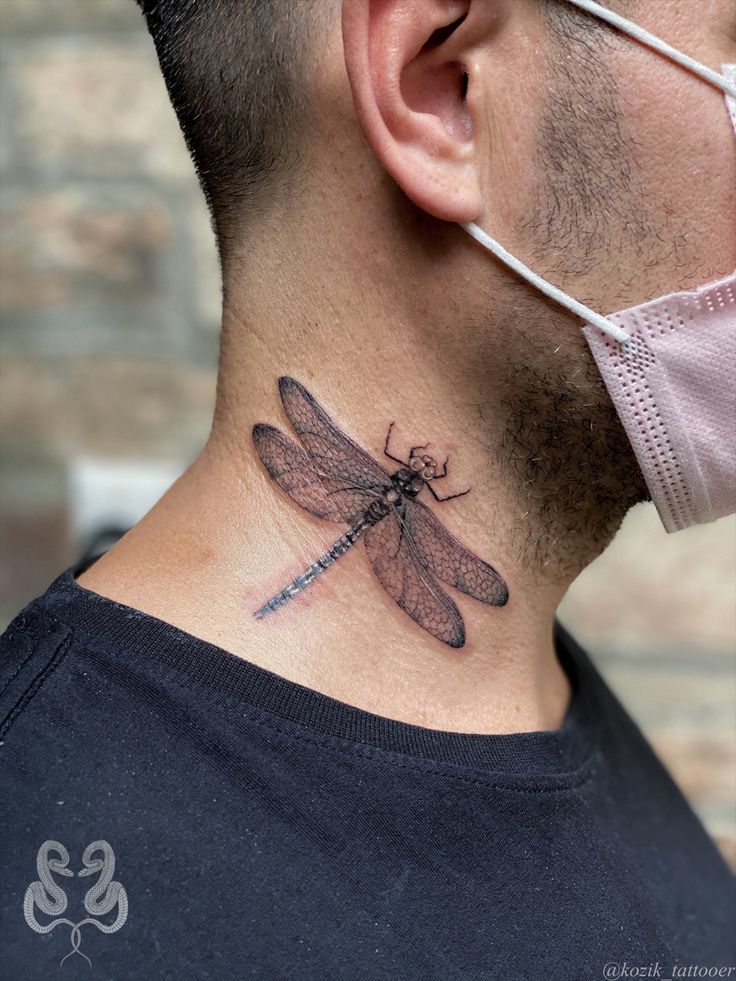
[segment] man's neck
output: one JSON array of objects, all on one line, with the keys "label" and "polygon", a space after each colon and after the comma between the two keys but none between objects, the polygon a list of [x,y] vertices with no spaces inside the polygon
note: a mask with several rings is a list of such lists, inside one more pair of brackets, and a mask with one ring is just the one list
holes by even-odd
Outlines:
[{"label": "man's neck", "polygon": [[[479,413],[478,395],[451,376],[440,359],[432,375],[433,352],[405,351],[403,358],[390,357],[390,327],[374,330],[375,349],[364,344],[358,374],[346,355],[360,348],[358,337],[342,336],[320,370],[279,365],[276,353],[236,360],[225,351],[230,368],[220,380],[215,426],[204,452],[142,521],[80,579],[80,584],[166,621],[290,679],[377,714],[439,729],[497,733],[559,728],[569,703],[569,684],[553,650],[554,613],[573,575],[548,559],[535,568],[528,542],[542,538],[530,500],[522,496],[488,450],[499,443],[499,404],[493,404],[492,384],[479,396],[486,413]],[[297,376],[342,430],[389,469],[397,469],[383,455],[387,426],[394,421],[391,446],[394,454],[405,461],[410,446],[429,443],[439,461],[449,455],[448,476],[442,482],[442,497],[470,487],[470,493],[441,504],[421,495],[447,530],[504,577],[510,596],[504,607],[493,607],[447,587],[465,622],[466,646],[453,650],[416,625],[379,584],[360,542],[290,601],[263,620],[254,619],[253,612],[318,559],[346,529],[313,516],[297,504],[272,480],[255,451],[251,433],[255,423],[269,424],[296,439],[279,397],[278,376],[287,372]],[[298,361],[311,366],[318,360],[309,347],[324,345],[325,336],[303,331]],[[568,541],[560,531],[559,555],[589,546],[582,528]]]},{"label": "man's neck", "polygon": [[[466,625],[467,644],[457,651],[446,646],[415,625],[381,588],[371,571],[364,548],[352,549],[301,594],[262,622],[252,618],[256,608],[322,554],[342,531],[334,525],[321,522],[295,506],[268,482],[254,457],[246,449],[237,461],[211,444],[159,502],[116,546],[77,578],[80,585],[159,618],[291,680],[377,714],[438,729],[498,733],[559,728],[569,703],[569,684],[554,654],[552,627],[560,589],[527,589],[498,551],[486,555],[508,574],[510,601],[504,608],[493,608],[455,593]],[[455,520],[443,514],[448,526],[461,525]]]},{"label": "man's neck", "polygon": [[[322,199],[314,209],[300,201],[303,221],[274,223],[289,228],[289,242],[252,252],[227,291],[213,432],[203,453],[143,520],[78,580],[82,585],[162,619],[287,678],[377,714],[438,729],[497,733],[559,728],[571,693],[553,646],[554,613],[571,580],[605,547],[638,493],[635,462],[599,377],[579,371],[585,342],[568,318],[549,326],[554,315],[532,292],[520,294],[508,273],[483,265],[486,285],[476,316],[463,318],[448,301],[436,272],[457,280],[473,251],[470,239],[452,263],[420,228],[411,249],[386,241],[381,249],[357,248],[335,237],[341,220]],[[251,433],[255,423],[269,424],[296,438],[280,402],[277,378],[289,374],[305,385],[344,433],[392,470],[382,451],[390,422],[395,455],[405,460],[409,447],[428,442],[439,464],[450,456],[442,496],[470,488],[469,494],[442,504],[421,496],[449,532],[502,575],[510,594],[506,605],[495,608],[447,587],[465,622],[466,646],[453,650],[413,622],[379,584],[360,542],[272,615],[257,621],[252,613],[317,560],[346,529],[307,513],[272,480],[256,453]],[[395,227],[375,206],[373,220],[386,230]],[[480,313],[492,288],[494,315]]]}]

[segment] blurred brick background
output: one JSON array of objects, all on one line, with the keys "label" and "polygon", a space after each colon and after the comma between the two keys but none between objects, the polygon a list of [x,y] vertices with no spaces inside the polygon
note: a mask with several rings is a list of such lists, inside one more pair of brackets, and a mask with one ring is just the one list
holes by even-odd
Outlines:
[{"label": "blurred brick background", "polygon": [[[196,456],[208,433],[214,392],[219,312],[219,279],[207,214],[141,18],[133,0],[1,0],[0,78],[2,195],[2,294],[0,630],[14,613],[78,557],[79,543],[71,536],[68,467],[78,456],[163,461],[182,469]],[[650,504],[633,509],[612,546],[573,585],[560,608],[560,617],[584,644],[672,772],[728,858],[736,866],[736,519],[667,536]]]}]

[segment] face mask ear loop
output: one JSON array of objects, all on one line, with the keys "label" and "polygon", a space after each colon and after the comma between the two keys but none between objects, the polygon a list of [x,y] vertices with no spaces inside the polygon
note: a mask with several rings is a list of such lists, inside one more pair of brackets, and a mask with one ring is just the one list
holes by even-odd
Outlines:
[{"label": "face mask ear loop", "polygon": [[731,96],[736,97],[736,83],[724,75],[720,74],[673,47],[652,33],[593,0],[563,0],[598,17],[670,59]]},{"label": "face mask ear loop", "polygon": [[575,315],[602,330],[617,341],[624,342],[630,340],[630,335],[624,330],[553,285],[532,270],[509,252],[499,243],[473,222],[461,222],[460,225],[477,241],[514,271],[543,293],[567,309]]},{"label": "face mask ear loop", "polygon": [[[564,292],[537,274],[509,252],[495,239],[473,222],[460,222],[460,226],[489,251],[537,289],[585,321],[597,327],[616,340],[623,343],[631,340],[630,334]],[[727,74],[720,74],[679,51],[635,23],[626,19],[593,0],[560,0],[567,2],[596,16],[631,36],[695,74],[705,81],[719,88],[732,98],[736,98],[736,80],[730,77],[732,65],[725,66]]]}]

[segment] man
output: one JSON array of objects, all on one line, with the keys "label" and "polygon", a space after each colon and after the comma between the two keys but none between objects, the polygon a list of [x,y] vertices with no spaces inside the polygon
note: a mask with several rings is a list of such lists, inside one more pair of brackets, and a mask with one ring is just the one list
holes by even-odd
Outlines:
[{"label": "man", "polygon": [[[144,519],[92,566],[67,570],[5,633],[3,719],[13,851],[7,858],[4,917],[12,976],[51,976],[63,954],[88,955],[99,975],[125,978],[560,979],[612,977],[637,965],[727,967],[732,960],[733,879],[710,839],[643,737],[554,612],[570,583],[610,542],[628,509],[652,490],[575,314],[487,255],[459,224],[485,229],[548,281],[604,314],[728,275],[736,256],[736,160],[722,92],[605,21],[561,0],[139,0],[212,214],[223,271],[223,329],[214,422],[202,454]],[[733,13],[729,0],[631,2],[612,8],[712,70],[736,59]],[[69,882],[97,868],[104,878],[82,927]],[[69,922],[40,934],[53,915]]]}]

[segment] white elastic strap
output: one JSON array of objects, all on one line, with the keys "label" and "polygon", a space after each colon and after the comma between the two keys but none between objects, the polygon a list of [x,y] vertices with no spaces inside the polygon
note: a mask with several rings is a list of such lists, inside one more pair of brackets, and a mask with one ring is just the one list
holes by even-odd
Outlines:
[{"label": "white elastic strap", "polygon": [[567,294],[540,276],[514,256],[499,243],[473,222],[461,222],[460,224],[470,235],[512,269],[538,289],[582,319],[598,327],[616,340],[622,342],[629,340],[631,336],[621,328]]},{"label": "white elastic strap", "polygon": [[[631,335],[607,319],[573,298],[537,274],[509,252],[495,239],[473,222],[458,223],[475,239],[510,268],[543,293],[585,321],[596,326],[613,338],[621,342],[629,340]],[[700,63],[671,46],[635,23],[611,11],[594,0],[563,0],[591,13],[671,59],[731,96],[736,98],[736,82]]]},{"label": "white elastic strap", "polygon": [[669,45],[660,38],[633,22],[612,11],[593,0],[564,0],[608,22],[623,32],[628,34],[679,64],[729,95],[736,97],[736,83]]}]

